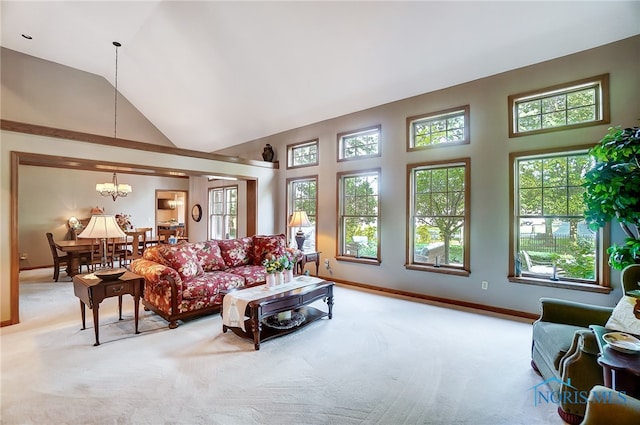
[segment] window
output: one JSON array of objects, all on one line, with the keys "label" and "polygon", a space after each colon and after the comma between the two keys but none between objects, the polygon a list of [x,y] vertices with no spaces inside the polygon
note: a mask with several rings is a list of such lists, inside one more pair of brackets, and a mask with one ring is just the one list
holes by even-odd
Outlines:
[{"label": "window", "polygon": [[341,133],[337,135],[338,141],[338,161],[358,159],[380,156],[380,140],[381,126],[377,126],[369,128],[345,133]]},{"label": "window", "polygon": [[512,154],[513,193],[512,248],[513,265],[511,274],[522,280],[546,284],[599,284],[604,285],[601,232],[591,230],[585,222],[584,215],[583,194],[584,190],[582,186],[584,175],[592,166],[591,158],[586,149],[569,152],[556,152],[537,154]]},{"label": "window", "polygon": [[380,169],[343,173],[338,173],[339,221],[338,230],[339,234],[337,251],[338,259],[365,262],[380,264],[379,210],[379,189]]},{"label": "window", "polygon": [[408,268],[458,274],[468,275],[470,265],[468,248],[469,244],[469,176],[470,160],[465,158],[445,162],[414,164],[408,165],[408,195],[411,212]]},{"label": "window", "polygon": [[555,131],[562,129],[604,124],[609,123],[608,74],[536,91],[509,96],[509,136],[513,137],[521,135]]},{"label": "window", "polygon": [[469,144],[469,131],[468,127],[469,119],[469,106],[464,106],[459,108],[413,117],[407,118],[408,150],[422,149],[435,146],[457,144]]},{"label": "window", "polygon": [[303,251],[316,251],[317,219],[317,176],[289,179],[288,182],[288,192],[287,219],[296,211],[305,211],[312,226],[308,228],[303,228],[299,229],[295,228],[290,228],[289,240],[294,243],[294,235],[300,229],[305,235],[305,241],[303,247]]},{"label": "window", "polygon": [[318,165],[318,139],[287,146],[288,156],[287,168],[294,168],[308,166]]},{"label": "window", "polygon": [[209,209],[210,213],[209,222],[210,239],[233,239],[237,238],[237,186],[231,186],[233,187],[213,188],[209,190]]}]

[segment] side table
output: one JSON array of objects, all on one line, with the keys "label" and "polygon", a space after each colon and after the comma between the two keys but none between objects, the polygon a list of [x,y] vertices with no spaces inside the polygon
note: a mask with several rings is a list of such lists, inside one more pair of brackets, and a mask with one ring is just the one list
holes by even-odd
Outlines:
[{"label": "side table", "polygon": [[591,325],[590,327],[595,334],[600,351],[597,361],[603,368],[603,377],[605,386],[617,391],[623,391],[627,394],[636,398],[640,398],[640,355],[636,354],[627,354],[619,352],[611,348],[604,340],[602,336],[610,331],[601,326]]},{"label": "side table", "polygon": [[134,313],[135,333],[138,334],[139,306],[140,298],[142,294],[144,282],[144,277],[135,274],[128,271],[117,280],[102,280],[98,278],[91,279],[85,277],[88,275],[77,275],[73,276],[74,293],[80,300],[80,306],[82,322],[82,330],[86,329],[85,312],[85,305],[93,310],[93,317],[95,337],[96,341],[94,346],[100,345],[99,338],[99,305],[104,299],[117,296],[119,308],[119,320],[122,320],[122,295],[128,294],[133,296],[134,300]]},{"label": "side table", "polygon": [[320,261],[320,257],[321,251],[308,251],[303,253],[301,260],[297,264],[298,269],[298,273],[300,274],[304,273],[304,270],[306,263],[315,262],[316,266],[316,272],[315,276],[317,277],[319,272]]}]

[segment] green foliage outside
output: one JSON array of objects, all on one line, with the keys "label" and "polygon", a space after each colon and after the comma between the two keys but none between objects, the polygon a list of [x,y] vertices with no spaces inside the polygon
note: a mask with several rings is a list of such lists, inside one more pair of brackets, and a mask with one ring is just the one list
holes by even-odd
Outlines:
[{"label": "green foliage outside", "polygon": [[[343,178],[343,190],[344,242],[346,246],[357,252],[358,257],[371,258],[378,258],[378,224],[377,220],[378,210],[378,178],[377,174],[361,175]],[[367,240],[363,243],[359,243],[360,240]]]}]

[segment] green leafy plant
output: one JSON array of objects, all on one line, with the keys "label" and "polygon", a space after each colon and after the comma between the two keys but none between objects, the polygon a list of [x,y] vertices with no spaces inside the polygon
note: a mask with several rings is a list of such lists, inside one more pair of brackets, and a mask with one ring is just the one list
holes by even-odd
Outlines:
[{"label": "green leafy plant", "polygon": [[607,249],[611,266],[616,269],[621,269],[630,264],[640,264],[640,127],[627,128],[613,127],[596,146],[591,149],[589,153],[595,162],[594,166],[586,173],[583,185],[585,191],[583,196],[586,208],[585,217],[590,226],[594,230],[605,225],[614,219],[618,221],[626,236],[624,245],[614,244]]}]

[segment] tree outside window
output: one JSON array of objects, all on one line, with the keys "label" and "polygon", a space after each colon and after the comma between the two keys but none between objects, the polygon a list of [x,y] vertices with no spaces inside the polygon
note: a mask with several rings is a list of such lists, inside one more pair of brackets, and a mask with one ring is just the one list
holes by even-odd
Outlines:
[{"label": "tree outside window", "polygon": [[426,266],[430,268],[454,268],[468,271],[470,264],[467,251],[469,230],[468,226],[469,214],[467,207],[469,203],[468,182],[469,159],[465,159],[442,163],[412,164],[408,166],[410,185],[410,198],[412,219],[410,223],[412,229],[411,236],[409,265]]},{"label": "tree outside window", "polygon": [[[305,241],[303,247],[303,251],[316,251],[317,221],[317,176],[289,180],[288,189],[288,219],[296,211],[305,211],[312,225],[311,227],[301,229],[305,236]],[[289,240],[292,241],[297,229],[291,228],[290,230]]]},{"label": "tree outside window", "polygon": [[339,245],[338,253],[344,259],[358,259],[380,261],[379,250],[379,187],[380,169],[367,171],[338,174],[340,205]]},{"label": "tree outside window", "polygon": [[589,229],[584,217],[583,189],[584,175],[592,166],[591,160],[586,152],[563,154],[551,154],[516,158],[514,166],[516,171],[515,192],[515,258],[515,274],[534,278],[595,283],[598,277],[599,233]]},{"label": "tree outside window", "polygon": [[337,134],[338,142],[338,161],[349,160],[380,156],[380,140],[381,126],[376,126],[370,128]]}]

